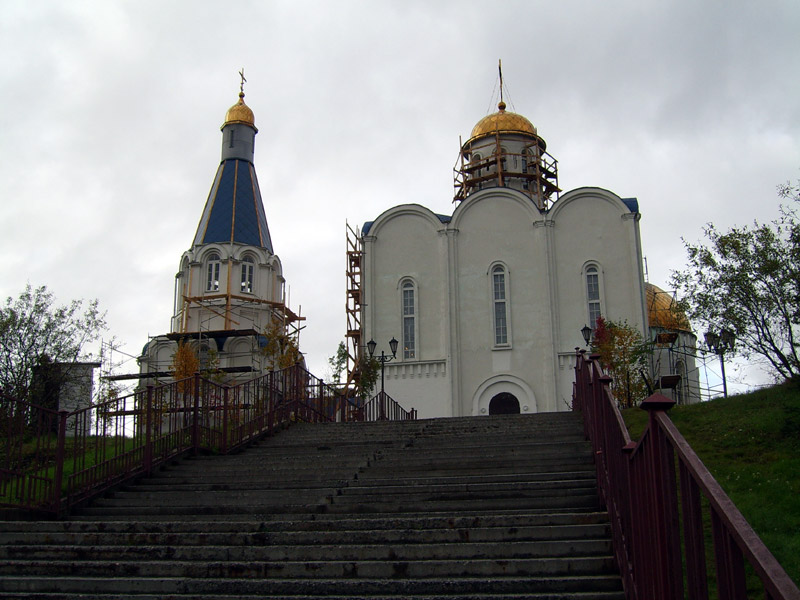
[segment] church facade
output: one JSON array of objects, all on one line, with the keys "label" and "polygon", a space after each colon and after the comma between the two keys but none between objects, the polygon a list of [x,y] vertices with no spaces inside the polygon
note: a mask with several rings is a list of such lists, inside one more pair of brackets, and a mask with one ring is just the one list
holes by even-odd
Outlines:
[{"label": "church facade", "polygon": [[507,412],[530,413],[570,409],[575,348],[585,346],[580,330],[586,325],[593,327],[599,315],[632,326],[647,340],[650,335],[639,223],[641,216],[638,201],[598,187],[585,187],[562,193],[558,186],[557,162],[546,150],[546,144],[527,118],[508,111],[501,100],[497,111],[480,120],[461,149],[456,174],[456,206],[452,214],[442,216],[418,204],[395,205],[359,231],[363,260],[361,298],[362,340],[376,340],[378,350],[388,350],[391,337],[400,341],[396,358],[385,364],[385,391],[404,406],[417,408],[420,417],[479,415]]}]

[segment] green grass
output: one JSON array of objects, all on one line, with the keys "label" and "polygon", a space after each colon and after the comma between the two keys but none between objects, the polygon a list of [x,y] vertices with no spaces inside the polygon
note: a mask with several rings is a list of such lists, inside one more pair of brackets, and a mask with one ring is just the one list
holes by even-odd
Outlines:
[{"label": "green grass", "polygon": [[[796,583],[800,582],[800,386],[787,384],[744,395],[735,396],[694,405],[676,407],[669,411],[669,415],[679,430],[764,542]],[[647,423],[647,413],[640,409],[623,410],[623,416],[633,439],[638,440]]]},{"label": "green grass", "polygon": [[[131,438],[116,437],[98,438],[92,436],[84,440],[85,448],[76,452],[74,445],[77,440],[67,437],[65,445],[65,459],[63,467],[62,493],[66,493],[68,489],[68,478],[78,471],[90,468],[104,461],[110,460],[134,449],[139,442]],[[29,468],[22,469],[25,474],[25,487],[30,485],[29,478],[34,477],[49,480],[54,479],[55,469],[56,436],[55,435],[41,444],[47,449],[37,451],[35,441],[28,441],[24,443],[20,453],[23,464],[27,464]],[[4,493],[0,493],[0,503],[16,504],[19,500],[15,495],[16,486],[9,485]],[[37,496],[38,500],[48,501],[51,499]]]}]

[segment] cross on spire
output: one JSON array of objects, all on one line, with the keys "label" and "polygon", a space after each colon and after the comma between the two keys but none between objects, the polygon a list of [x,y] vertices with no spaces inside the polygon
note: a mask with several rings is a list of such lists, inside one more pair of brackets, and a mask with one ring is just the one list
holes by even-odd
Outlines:
[{"label": "cross on spire", "polygon": [[245,82],[247,81],[244,74],[244,66],[239,72],[240,78],[241,76],[240,89],[240,94],[244,96],[243,87]]}]

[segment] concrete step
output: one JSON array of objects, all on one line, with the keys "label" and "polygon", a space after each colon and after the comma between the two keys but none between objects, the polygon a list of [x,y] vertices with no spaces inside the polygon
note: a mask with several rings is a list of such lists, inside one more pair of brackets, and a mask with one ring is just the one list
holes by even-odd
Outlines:
[{"label": "concrete step", "polygon": [[[587,593],[575,592],[507,594],[475,594],[413,595],[414,600],[626,600],[623,591],[608,591]],[[183,600],[259,600],[280,598],[282,599],[291,598],[295,600],[399,600],[410,596],[360,594],[344,596],[336,595],[289,595],[285,593],[278,596],[261,594],[253,595],[209,594],[205,593],[201,595],[183,594],[179,596]],[[147,594],[124,595],[116,594],[92,594],[79,593],[80,600],[123,600],[129,598],[133,600],[163,600],[166,596]],[[0,598],[17,598],[23,600],[59,600],[66,597],[62,592],[50,593],[19,593],[5,594],[0,591]],[[170,595],[170,599],[178,596]]]},{"label": "concrete step", "polygon": [[[59,552],[59,561],[85,560],[88,556],[95,561],[233,561],[237,562],[320,561],[418,561],[488,559],[530,559],[608,556],[611,552],[611,540],[563,539],[544,541],[523,541],[497,540],[493,542],[480,541],[481,535],[469,536],[469,541],[460,539],[449,542],[432,543],[425,539],[417,543],[410,543],[406,538],[391,544],[383,537],[380,544],[373,544],[362,535],[360,541],[344,540],[334,544],[310,539],[300,546],[276,538],[263,545],[232,544],[217,534],[217,545],[206,539],[203,544],[186,545],[176,538],[171,544],[149,544],[144,541],[135,544],[99,545],[90,544],[84,539],[77,545],[62,547]],[[25,561],[52,560],[53,545],[19,545],[0,548],[0,557],[4,561]]]},{"label": "concrete step", "polygon": [[604,556],[521,559],[477,559],[404,561],[386,560],[332,561],[314,560],[266,562],[262,561],[224,561],[207,559],[202,561],[152,560],[110,561],[92,560],[5,560],[0,563],[0,576],[5,577],[24,573],[28,576],[68,577],[79,571],[83,577],[154,578],[256,578],[260,579],[275,578],[310,579],[329,578],[412,579],[447,578],[502,577],[508,575],[532,577],[539,576],[586,575],[614,572],[613,559],[610,554]]},{"label": "concrete step", "polygon": [[83,596],[84,592],[112,594],[119,598],[147,594],[184,598],[194,595],[207,598],[223,594],[239,598],[246,594],[263,598],[330,597],[330,592],[344,598],[391,596],[395,600],[399,598],[427,598],[440,593],[448,598],[460,595],[483,597],[487,594],[499,595],[522,594],[527,598],[532,594],[562,594],[551,597],[571,598],[570,593],[582,593],[581,598],[598,598],[597,594],[608,592],[621,593],[620,577],[610,574],[599,575],[531,576],[486,577],[405,579],[368,578],[348,579],[284,579],[206,578],[202,579],[134,577],[123,580],[111,577],[88,577],[72,575],[68,577],[8,576],[0,580],[0,594],[12,592],[10,597],[19,597],[17,593],[38,591],[61,594],[61,599],[70,594]]},{"label": "concrete step", "polygon": [[4,556],[19,556],[19,548],[26,547],[49,548],[52,553],[53,546],[62,546],[59,551],[64,552],[67,546],[77,544],[83,546],[166,546],[172,548],[188,546],[257,546],[280,545],[293,546],[317,544],[327,546],[354,544],[373,544],[377,538],[387,545],[403,543],[411,544],[496,543],[515,543],[528,542],[543,544],[547,542],[568,540],[608,542],[608,524],[586,525],[491,527],[448,529],[394,529],[386,530],[366,529],[322,531],[318,530],[297,530],[242,533],[234,531],[200,532],[158,532],[142,531],[133,533],[125,532],[5,532],[1,534],[4,546],[0,550]]}]

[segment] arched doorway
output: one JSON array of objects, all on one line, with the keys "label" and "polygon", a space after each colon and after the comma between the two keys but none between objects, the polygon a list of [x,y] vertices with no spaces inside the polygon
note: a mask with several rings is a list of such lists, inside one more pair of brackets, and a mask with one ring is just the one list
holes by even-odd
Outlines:
[{"label": "arched doorway", "polygon": [[493,396],[489,404],[489,415],[502,414],[520,414],[520,405],[518,399],[512,394],[507,392],[503,392]]}]

